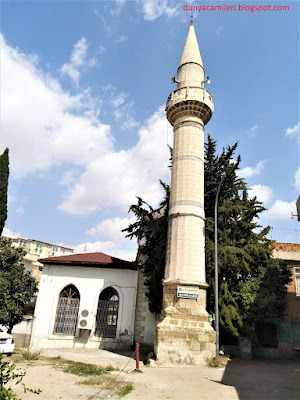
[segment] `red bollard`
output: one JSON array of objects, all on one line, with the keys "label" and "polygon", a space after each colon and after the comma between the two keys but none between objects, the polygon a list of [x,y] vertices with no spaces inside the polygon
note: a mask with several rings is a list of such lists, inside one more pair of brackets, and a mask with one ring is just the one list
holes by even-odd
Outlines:
[{"label": "red bollard", "polygon": [[133,371],[138,372],[142,372],[139,368],[139,343],[136,343],[136,369]]}]

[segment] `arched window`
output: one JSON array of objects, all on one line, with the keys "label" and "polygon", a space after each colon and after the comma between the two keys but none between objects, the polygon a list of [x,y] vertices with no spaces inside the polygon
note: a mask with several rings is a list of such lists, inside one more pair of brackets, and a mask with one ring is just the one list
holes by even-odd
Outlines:
[{"label": "arched window", "polygon": [[80,301],[80,295],[78,289],[73,285],[67,285],[60,293],[57,308],[55,323],[54,328],[54,334],[75,335],[75,331],[77,322],[78,313]]},{"label": "arched window", "polygon": [[95,335],[104,337],[113,338],[116,336],[119,305],[119,296],[116,290],[112,287],[108,287],[101,292],[99,296],[98,306],[97,310],[96,321]]}]

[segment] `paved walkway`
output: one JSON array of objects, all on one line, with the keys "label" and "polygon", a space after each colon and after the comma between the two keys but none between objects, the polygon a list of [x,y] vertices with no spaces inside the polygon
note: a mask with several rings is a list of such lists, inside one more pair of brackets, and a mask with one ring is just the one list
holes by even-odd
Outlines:
[{"label": "paved walkway", "polygon": [[249,400],[300,400],[300,363],[293,361],[242,360],[234,359],[228,362],[226,368],[192,367],[158,367],[152,368],[141,365],[142,373],[131,372],[135,369],[135,361],[126,356],[102,350],[82,349],[57,349],[43,351],[44,355],[52,357],[60,355],[62,358],[105,366],[110,365],[121,369],[126,365],[126,370],[130,371],[124,379],[134,383],[135,390],[123,398],[127,400]]}]

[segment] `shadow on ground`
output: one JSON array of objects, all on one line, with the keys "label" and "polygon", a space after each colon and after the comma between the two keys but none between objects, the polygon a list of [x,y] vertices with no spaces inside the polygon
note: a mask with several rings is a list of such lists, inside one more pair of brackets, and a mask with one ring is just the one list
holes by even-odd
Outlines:
[{"label": "shadow on ground", "polygon": [[289,360],[246,360],[234,359],[228,362],[221,383],[222,385],[233,386],[236,390],[240,400],[300,400],[300,362]]},{"label": "shadow on ground", "polygon": [[[108,351],[117,355],[120,355],[131,358],[135,360],[136,360],[136,355],[135,346],[132,346],[132,348],[128,350],[108,350]],[[151,348],[145,347],[147,348],[140,347],[139,352],[139,361],[145,365],[146,365],[149,360],[148,359],[149,354],[153,353],[153,351]],[[153,354],[152,356],[153,359]]]}]

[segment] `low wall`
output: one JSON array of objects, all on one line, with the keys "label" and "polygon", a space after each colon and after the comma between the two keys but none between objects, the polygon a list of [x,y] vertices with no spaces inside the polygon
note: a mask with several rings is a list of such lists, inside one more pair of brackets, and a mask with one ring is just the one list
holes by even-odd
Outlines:
[{"label": "low wall", "polygon": [[[278,348],[270,348],[254,346],[252,348],[253,358],[261,358],[282,359],[295,359],[300,360],[300,351],[296,351],[290,346],[279,344]],[[220,349],[229,354],[236,357],[239,357],[239,350],[237,345],[220,345]]]},{"label": "low wall", "polygon": [[13,331],[12,329],[12,334],[14,338],[16,347],[29,347],[30,345],[31,336],[33,321],[33,316],[25,316],[22,322],[14,326]]}]

